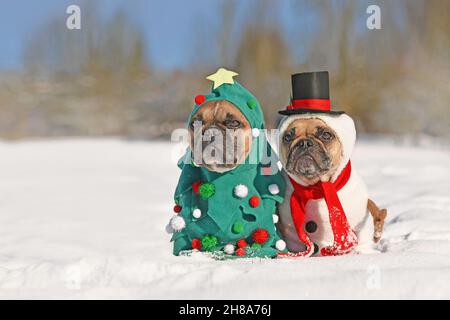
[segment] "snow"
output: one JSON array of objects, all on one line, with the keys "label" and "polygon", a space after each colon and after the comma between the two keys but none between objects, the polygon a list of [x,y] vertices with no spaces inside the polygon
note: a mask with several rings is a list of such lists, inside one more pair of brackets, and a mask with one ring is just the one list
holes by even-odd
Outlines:
[{"label": "snow", "polygon": [[172,195],[180,172],[172,160],[173,145],[162,142],[135,142],[116,140],[66,139],[47,141],[0,142],[0,298],[112,298],[233,299],[386,298],[450,298],[450,152],[431,147],[400,146],[386,141],[358,142],[353,162],[368,184],[372,198],[389,212],[384,237],[378,249],[369,254],[300,259],[214,261],[204,256],[176,257],[171,255],[170,237],[164,230],[172,213]]}]

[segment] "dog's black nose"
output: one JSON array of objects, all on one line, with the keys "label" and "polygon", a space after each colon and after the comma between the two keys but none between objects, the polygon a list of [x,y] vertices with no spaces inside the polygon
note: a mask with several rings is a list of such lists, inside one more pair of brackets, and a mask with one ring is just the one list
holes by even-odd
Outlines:
[{"label": "dog's black nose", "polygon": [[210,127],[203,131],[203,134],[204,140],[208,142],[209,143],[211,143],[217,140],[222,136],[222,132],[218,129],[214,127]]},{"label": "dog's black nose", "polygon": [[298,143],[299,147],[303,149],[306,149],[313,146],[313,141],[310,139],[301,139]]}]

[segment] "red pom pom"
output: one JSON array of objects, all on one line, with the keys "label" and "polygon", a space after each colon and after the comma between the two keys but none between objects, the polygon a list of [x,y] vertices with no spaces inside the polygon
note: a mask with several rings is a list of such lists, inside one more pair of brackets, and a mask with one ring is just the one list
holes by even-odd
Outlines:
[{"label": "red pom pom", "polygon": [[175,205],[173,209],[174,212],[177,213],[181,212],[182,208],[180,205]]},{"label": "red pom pom", "polygon": [[197,181],[192,184],[192,189],[194,193],[198,193],[199,191],[199,189],[201,185],[201,181]]},{"label": "red pom pom", "polygon": [[194,100],[196,101],[194,102],[198,105],[202,104],[206,99],[204,95],[197,95]]},{"label": "red pom pom", "polygon": [[244,256],[245,254],[245,249],[241,248],[238,248],[235,252],[236,256]]},{"label": "red pom pom", "polygon": [[247,243],[245,239],[241,239],[237,241],[237,245],[239,248],[243,248],[247,246]]},{"label": "red pom pom", "polygon": [[195,238],[192,241],[192,248],[195,249],[200,250],[202,246],[201,241],[199,239]]},{"label": "red pom pom", "polygon": [[263,229],[256,229],[252,234],[253,241],[259,244],[263,244],[264,243],[268,240],[269,236],[269,234],[267,230]]},{"label": "red pom pom", "polygon": [[252,196],[249,200],[249,202],[250,206],[254,208],[259,206],[260,202],[260,198],[257,196]]}]

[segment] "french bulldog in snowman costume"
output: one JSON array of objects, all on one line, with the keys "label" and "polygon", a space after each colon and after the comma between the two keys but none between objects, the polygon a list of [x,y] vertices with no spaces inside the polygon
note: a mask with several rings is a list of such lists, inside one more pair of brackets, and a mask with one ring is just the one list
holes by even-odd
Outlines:
[{"label": "french bulldog in snowman costume", "polygon": [[279,209],[280,216],[279,227],[290,253],[279,254],[294,257],[307,257],[312,255],[331,256],[363,251],[379,241],[387,209],[380,210],[369,197],[365,183],[352,166],[350,159],[356,140],[356,133],[354,121],[342,111],[332,111],[330,105],[328,71],[294,74],[292,78],[292,88],[293,92],[291,105],[279,113],[285,116],[280,122],[279,149],[279,157],[282,164],[287,185],[285,200]]}]

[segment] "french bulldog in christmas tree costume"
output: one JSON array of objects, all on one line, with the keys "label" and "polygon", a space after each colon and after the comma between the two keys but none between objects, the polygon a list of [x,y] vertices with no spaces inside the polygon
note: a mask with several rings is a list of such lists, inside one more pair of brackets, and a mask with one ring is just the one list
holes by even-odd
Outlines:
[{"label": "french bulldog in christmas tree costume", "polygon": [[[249,133],[251,145],[246,151],[244,159],[238,159],[231,164],[223,165],[214,163],[198,164],[194,153],[196,143],[191,139],[191,146],[178,164],[182,171],[175,193],[175,214],[167,227],[169,232],[173,232],[173,255],[188,254],[194,250],[207,252],[217,258],[254,257],[274,257],[280,252],[285,252],[286,244],[279,236],[276,229],[277,215],[277,205],[283,201],[285,189],[284,179],[276,167],[276,160],[262,130],[265,128],[262,110],[258,101],[250,92],[233,79],[235,73],[222,68],[207,78],[215,83],[210,94],[195,96],[195,105],[188,122],[192,137],[194,124],[199,121],[204,136],[212,127],[232,130],[243,128],[242,134]],[[262,147],[267,152],[263,153],[272,157],[271,163],[262,163]],[[230,149],[217,151],[230,152]]]},{"label": "french bulldog in christmas tree costume", "polygon": [[370,247],[380,239],[383,223],[387,213],[385,209],[381,210],[368,197],[368,191],[362,179],[352,166],[350,159],[356,139],[355,124],[349,116],[340,111],[332,111],[330,107],[328,72],[312,72],[292,75],[293,96],[291,105],[279,113],[285,116],[280,123],[279,157],[284,169],[287,183],[286,200],[280,207],[280,228],[289,250],[297,254],[288,253],[287,256],[306,257],[315,254],[325,256],[346,254]]}]

